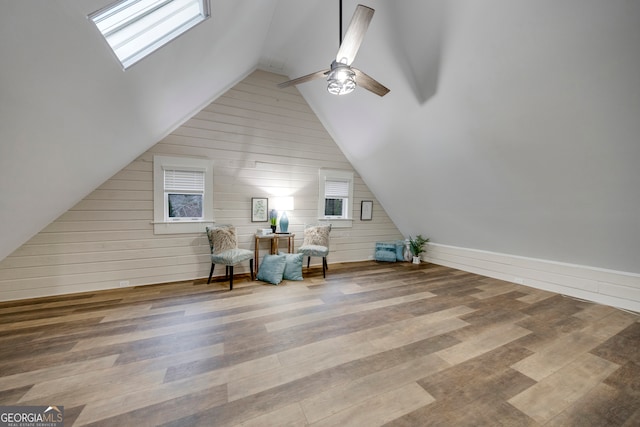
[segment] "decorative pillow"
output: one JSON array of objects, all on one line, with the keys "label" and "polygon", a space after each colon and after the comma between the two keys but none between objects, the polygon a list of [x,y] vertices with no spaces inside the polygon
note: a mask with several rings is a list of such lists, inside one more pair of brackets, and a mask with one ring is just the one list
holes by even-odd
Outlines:
[{"label": "decorative pillow", "polygon": [[236,238],[236,234],[235,227],[215,227],[208,230],[210,237],[210,241],[213,246],[213,253],[216,254],[227,250],[237,248]]},{"label": "decorative pillow", "polygon": [[329,234],[331,229],[330,225],[319,225],[310,227],[304,230],[304,238],[302,246],[329,246]]},{"label": "decorative pillow", "polygon": [[257,279],[263,281],[276,285],[282,281],[285,268],[286,260],[285,256],[281,255],[265,255],[260,265],[257,277]]},{"label": "decorative pillow", "polygon": [[299,281],[303,280],[302,271],[303,258],[304,254],[292,254],[280,252],[279,255],[284,256],[286,261],[283,276],[284,280],[292,280]]},{"label": "decorative pillow", "polygon": [[404,261],[404,256],[405,242],[402,240],[398,240],[396,243],[396,260],[399,261]]},{"label": "decorative pillow", "polygon": [[377,250],[375,253],[375,260],[378,261],[396,262],[396,256],[395,252],[393,252],[385,250]]}]

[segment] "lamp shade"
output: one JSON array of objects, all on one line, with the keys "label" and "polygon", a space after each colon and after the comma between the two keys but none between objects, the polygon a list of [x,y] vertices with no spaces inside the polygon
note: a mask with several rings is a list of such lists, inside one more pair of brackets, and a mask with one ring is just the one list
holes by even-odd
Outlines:
[{"label": "lamp shade", "polygon": [[294,208],[294,198],[291,196],[286,196],[282,197],[275,197],[273,200],[273,207],[280,212],[285,211],[292,211]]}]

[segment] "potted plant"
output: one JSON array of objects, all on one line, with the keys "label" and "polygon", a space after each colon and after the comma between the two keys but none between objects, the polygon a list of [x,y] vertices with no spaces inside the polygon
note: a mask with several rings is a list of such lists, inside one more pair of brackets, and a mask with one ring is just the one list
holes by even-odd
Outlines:
[{"label": "potted plant", "polygon": [[421,254],[427,250],[423,247],[428,241],[429,243],[429,238],[425,238],[419,234],[414,238],[409,235],[409,242],[410,250],[413,256],[413,264],[419,264],[421,259]]},{"label": "potted plant", "polygon": [[278,214],[276,210],[275,209],[271,209],[269,213],[269,219],[271,228],[273,233],[277,232],[276,231],[277,225],[277,218]]}]

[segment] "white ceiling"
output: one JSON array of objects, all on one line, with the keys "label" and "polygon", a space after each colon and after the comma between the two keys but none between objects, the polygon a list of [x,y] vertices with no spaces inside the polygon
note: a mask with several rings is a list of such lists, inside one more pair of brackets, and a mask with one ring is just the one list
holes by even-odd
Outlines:
[{"label": "white ceiling", "polygon": [[[392,90],[383,99],[361,89],[346,97],[329,96],[322,79],[297,87],[403,233],[428,235],[441,243],[640,273],[640,191],[640,140],[640,2],[623,0],[598,1],[468,0],[362,0],[376,12],[354,64]],[[86,16],[105,5],[109,0],[0,1],[0,194],[1,260],[186,119],[258,67],[294,78],[328,67],[338,48],[338,0],[212,0],[212,18],[123,73]],[[358,1],[344,0],[345,29]]]}]

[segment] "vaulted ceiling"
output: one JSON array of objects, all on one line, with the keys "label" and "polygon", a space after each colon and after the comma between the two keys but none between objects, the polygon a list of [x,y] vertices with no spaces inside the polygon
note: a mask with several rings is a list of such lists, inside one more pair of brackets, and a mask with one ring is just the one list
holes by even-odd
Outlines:
[{"label": "vaulted ceiling", "polygon": [[[341,98],[328,94],[322,79],[297,87],[403,233],[423,233],[439,243],[640,273],[640,171],[640,2],[632,0],[586,1],[361,0],[376,12],[354,64],[392,90],[383,99],[361,89]],[[0,0],[0,203],[0,260],[183,122],[258,67],[292,78],[327,68],[338,49],[338,0],[211,0],[212,18],[124,72],[86,16],[107,4],[109,0]],[[344,0],[345,28],[358,1]]]}]

